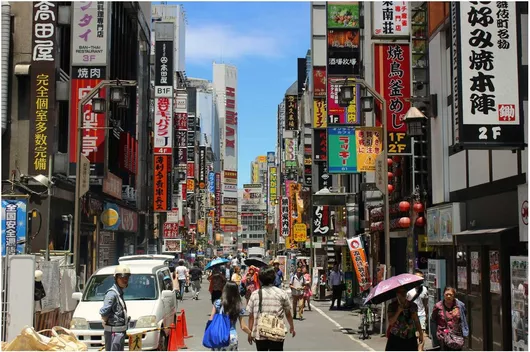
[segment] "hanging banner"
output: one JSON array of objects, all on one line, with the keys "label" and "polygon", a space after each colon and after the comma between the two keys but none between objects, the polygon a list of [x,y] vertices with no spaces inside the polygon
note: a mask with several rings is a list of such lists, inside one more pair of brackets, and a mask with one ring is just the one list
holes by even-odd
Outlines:
[{"label": "hanging banner", "polygon": [[356,272],[359,285],[362,292],[370,289],[371,285],[371,281],[370,276],[368,263],[366,257],[365,251],[362,244],[360,236],[357,236],[347,240],[348,246],[350,253]]},{"label": "hanging banner", "polygon": [[318,97],[325,97],[326,95],[326,67],[320,67],[314,66],[313,69],[313,94],[315,98]]},{"label": "hanging banner", "polygon": [[286,97],[285,95],[286,105],[286,111],[285,130],[298,130],[298,117],[297,100],[297,96],[291,95],[287,95]]},{"label": "hanging banner", "polygon": [[[360,93],[361,90],[359,85],[353,85],[353,92],[354,98],[350,103],[347,109],[339,105],[339,98],[338,94],[341,88],[345,83],[345,79],[343,78],[332,77],[328,79],[328,97],[327,102],[328,124],[338,124],[342,125],[347,124],[351,124],[355,125],[360,124],[361,120],[360,115],[361,110]],[[354,79],[348,79],[348,84],[353,84]]]},{"label": "hanging banner", "polygon": [[172,99],[165,97],[155,97],[154,130],[154,154],[162,154],[171,155],[173,147],[173,129],[172,122],[173,124],[172,111]]},{"label": "hanging banner", "polygon": [[355,132],[356,138],[357,166],[358,172],[370,172],[375,171],[376,157],[382,152],[382,128],[378,127],[357,127]]},{"label": "hanging banner", "polygon": [[329,173],[338,173],[342,174],[349,173],[357,173],[357,156],[356,151],[355,128],[351,127],[330,127],[328,130],[328,169]]},{"label": "hanging banner", "polygon": [[314,117],[313,122],[313,128],[326,128],[327,126],[327,111],[326,100],[324,99],[315,99],[314,102],[314,106],[313,113]]},{"label": "hanging banner", "polygon": [[214,228],[215,232],[220,230],[221,208],[221,174],[219,173],[215,173],[215,211]]},{"label": "hanging banner", "polygon": [[154,199],[153,211],[158,212],[164,212],[171,211],[171,189],[170,185],[171,179],[171,156],[165,155],[154,155],[154,191],[153,195]]},{"label": "hanging banner", "polygon": [[408,38],[410,34],[410,14],[409,3],[404,1],[376,1],[371,3],[373,16],[372,25],[372,38],[394,38],[401,37]]},{"label": "hanging banner", "polygon": [[208,175],[208,191],[210,194],[214,194],[215,192],[215,173],[211,171]]},{"label": "hanging banner", "polygon": [[313,153],[313,157],[314,161],[327,161],[327,152],[328,148],[327,137],[327,129],[313,129],[313,146],[314,148]]},{"label": "hanging banner", "polygon": [[2,250],[1,254],[3,257],[7,255],[25,254],[25,244],[27,236],[28,222],[27,207],[29,198],[7,199],[10,197],[3,196],[2,202],[1,224],[2,238],[2,242],[1,246]]},{"label": "hanging banner", "polygon": [[452,42],[454,129],[454,142],[466,146],[487,149],[505,149],[524,148],[524,129],[522,125],[522,110],[519,97],[519,56],[518,51],[516,2],[452,2],[451,7],[452,31],[453,44]]}]

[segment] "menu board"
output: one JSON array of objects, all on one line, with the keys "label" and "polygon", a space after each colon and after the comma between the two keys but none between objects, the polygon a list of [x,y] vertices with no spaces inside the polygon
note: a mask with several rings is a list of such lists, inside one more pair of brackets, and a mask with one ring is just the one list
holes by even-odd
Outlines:
[{"label": "menu board", "polygon": [[510,257],[511,294],[512,308],[512,343],[514,351],[528,351],[528,257]]}]

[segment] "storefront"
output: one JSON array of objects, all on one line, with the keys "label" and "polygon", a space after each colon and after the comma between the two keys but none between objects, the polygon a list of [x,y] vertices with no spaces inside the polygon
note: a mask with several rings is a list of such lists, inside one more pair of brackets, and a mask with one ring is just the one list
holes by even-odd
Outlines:
[{"label": "storefront", "polygon": [[98,264],[99,267],[110,265],[114,265],[118,263],[118,258],[122,256],[131,255],[135,254],[137,231],[138,233],[138,213],[134,211],[114,203],[106,202],[104,208],[101,218],[103,225],[103,230],[99,233]]}]

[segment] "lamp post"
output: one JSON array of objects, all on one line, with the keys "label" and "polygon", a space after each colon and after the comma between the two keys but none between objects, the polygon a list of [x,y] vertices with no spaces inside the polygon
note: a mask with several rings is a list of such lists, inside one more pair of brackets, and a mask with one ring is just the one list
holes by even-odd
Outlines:
[{"label": "lamp post", "polygon": [[[339,92],[339,102],[349,105],[349,104],[354,98],[353,89],[353,85],[357,84],[361,86],[369,92],[371,96],[381,104],[382,114],[382,119],[383,138],[382,142],[383,146],[382,150],[384,162],[384,167],[383,174],[388,175],[388,164],[386,161],[388,158],[387,123],[386,102],[384,98],[369,85],[365,80],[357,78],[347,78],[344,85]],[[390,254],[390,230],[389,207],[389,194],[388,189],[386,186],[383,193],[384,197],[384,228],[385,250],[385,262],[387,269],[388,277],[391,277]]]},{"label": "lamp post", "polygon": [[[104,98],[95,97],[99,94],[100,89],[111,87],[110,92],[110,97],[112,102],[121,102],[124,98],[124,87],[129,87],[136,86],[137,82],[133,80],[101,80],[90,92],[80,99],[78,105],[77,128],[76,159],[76,181],[74,207],[74,227],[75,231],[74,238],[74,267],[77,273],[79,270],[80,235],[81,230],[80,226],[81,222],[80,206],[81,190],[81,184],[80,180],[81,174],[81,162],[83,135],[83,129],[99,129],[92,127],[83,127],[83,108],[91,99],[93,104],[92,109],[93,113],[104,113],[106,102]],[[109,129],[109,127],[102,127],[101,129]]]}]

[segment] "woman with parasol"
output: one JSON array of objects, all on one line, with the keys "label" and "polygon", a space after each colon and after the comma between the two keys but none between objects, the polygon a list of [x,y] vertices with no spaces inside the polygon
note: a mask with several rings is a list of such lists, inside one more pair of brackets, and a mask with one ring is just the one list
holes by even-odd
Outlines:
[{"label": "woman with parasol", "polygon": [[251,265],[248,270],[246,275],[241,282],[241,292],[244,292],[244,295],[247,300],[249,299],[252,293],[260,288],[260,284],[258,276],[259,272],[259,270],[256,266]]}]

